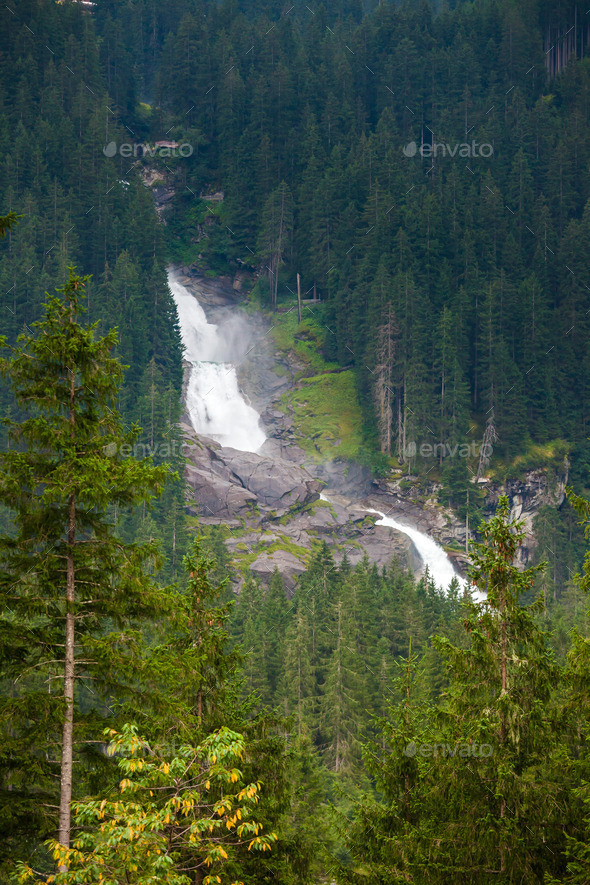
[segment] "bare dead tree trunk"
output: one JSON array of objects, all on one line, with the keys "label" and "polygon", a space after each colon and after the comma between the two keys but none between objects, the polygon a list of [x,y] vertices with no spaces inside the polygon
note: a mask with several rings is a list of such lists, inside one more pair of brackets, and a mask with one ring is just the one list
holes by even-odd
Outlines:
[{"label": "bare dead tree trunk", "polygon": [[403,432],[402,409],[402,397],[401,392],[398,388],[397,399],[397,432],[398,454],[398,460],[402,461],[404,449],[403,446]]},{"label": "bare dead tree trunk", "polygon": [[406,407],[407,401],[407,378],[404,367],[403,392],[403,407],[402,418],[403,422],[402,429],[402,458],[405,463],[407,448],[407,411]]},{"label": "bare dead tree trunk", "polygon": [[394,338],[397,331],[392,309],[389,305],[383,322],[377,332],[377,364],[375,372],[375,385],[374,392],[377,408],[377,417],[380,440],[381,451],[389,456],[391,452],[391,437],[393,413],[392,408],[392,393],[391,389],[395,349]]},{"label": "bare dead tree trunk", "polygon": [[477,481],[482,476],[490,461],[493,448],[493,443],[497,441],[498,437],[493,421],[494,416],[493,411],[491,416],[488,420],[484,433],[480,451],[480,455],[476,477]]},{"label": "bare dead tree trunk", "polygon": [[281,192],[281,203],[277,245],[275,265],[275,274],[274,285],[273,302],[276,308],[278,295],[278,273],[282,255],[282,245],[284,230],[285,197],[285,193],[283,189]]}]

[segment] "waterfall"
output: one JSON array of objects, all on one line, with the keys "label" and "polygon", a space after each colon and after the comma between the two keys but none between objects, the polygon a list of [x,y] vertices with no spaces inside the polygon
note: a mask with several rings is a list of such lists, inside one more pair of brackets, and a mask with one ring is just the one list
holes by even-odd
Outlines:
[{"label": "waterfall", "polygon": [[[367,512],[379,515],[380,519],[376,521],[376,525],[385,525],[405,534],[411,539],[424,565],[428,570],[435,584],[443,589],[447,589],[453,578],[457,579],[460,589],[465,589],[468,585],[468,581],[456,572],[450,559],[442,547],[431,538],[414,528],[401,524],[391,517],[387,516],[380,511],[367,508]],[[486,600],[486,594],[475,586],[471,586],[471,596],[474,602],[480,602]]]},{"label": "waterfall", "polygon": [[[446,590],[454,577],[458,580],[460,588],[465,588],[467,581],[455,571],[450,559],[442,547],[431,538],[414,528],[403,524],[379,511],[371,508],[362,508],[368,513],[380,516],[375,525],[383,525],[391,528],[408,536],[413,543],[425,568],[427,567],[430,575],[437,586]],[[476,591],[472,593],[474,600],[484,598],[483,594]],[[320,495],[320,499],[330,503],[329,498],[323,491]]]},{"label": "waterfall", "polygon": [[244,342],[248,342],[242,323],[237,318],[221,326],[209,323],[202,307],[196,297],[169,272],[168,281],[176,305],[185,352],[184,357],[191,365],[186,394],[186,406],[192,425],[197,433],[216,440],[223,446],[249,452],[257,452],[267,438],[260,426],[259,415],[245,400],[239,388],[235,364],[245,355]]},{"label": "waterfall", "polygon": [[367,509],[367,512],[375,514],[381,518],[376,521],[376,524],[390,527],[407,535],[413,543],[424,565],[428,570],[435,584],[443,589],[447,589],[453,578],[457,578],[461,587],[465,586],[465,580],[457,573],[444,549],[431,538],[418,530],[402,524],[393,518],[373,509]]}]

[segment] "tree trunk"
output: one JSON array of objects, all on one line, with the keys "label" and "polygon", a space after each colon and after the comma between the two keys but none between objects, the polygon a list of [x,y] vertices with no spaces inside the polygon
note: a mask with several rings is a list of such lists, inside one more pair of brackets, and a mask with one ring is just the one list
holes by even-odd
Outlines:
[{"label": "tree trunk", "polygon": [[389,306],[377,331],[376,368],[373,374],[375,378],[374,395],[376,402],[378,427],[381,451],[389,456],[391,455],[391,429],[393,416],[391,404],[391,389],[394,358],[394,335],[398,332],[391,306]]},{"label": "tree trunk", "polygon": [[[75,589],[74,554],[75,532],[75,496],[71,495],[69,501],[68,539],[67,572],[65,648],[64,685],[64,696],[66,704],[63,727],[62,738],[59,826],[58,842],[69,848],[70,837],[71,801],[73,765],[73,723],[74,701],[75,659],[75,620],[74,611]],[[59,870],[64,872],[66,867]]]},{"label": "tree trunk", "polygon": [[[67,553],[65,646],[64,663],[64,689],[65,709],[62,736],[58,843],[69,848],[70,842],[72,781],[73,777],[73,735],[74,713],[75,651],[75,615],[74,611],[75,593],[75,572],[74,553],[76,538],[76,497],[74,493],[69,496],[68,505]],[[70,370],[70,405],[69,416],[72,441],[75,437],[75,373]],[[60,865],[59,872],[65,872],[68,868]]]}]

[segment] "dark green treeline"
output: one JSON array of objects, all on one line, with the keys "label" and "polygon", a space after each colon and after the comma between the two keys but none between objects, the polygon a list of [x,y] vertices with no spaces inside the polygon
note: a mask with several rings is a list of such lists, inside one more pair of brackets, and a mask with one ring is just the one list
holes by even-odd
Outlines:
[{"label": "dark green treeline", "polygon": [[[585,12],[578,3],[511,2],[382,4],[374,8],[346,2],[310,8],[227,2],[124,3],[109,0],[86,12],[79,5],[24,2],[1,13],[6,42],[2,57],[0,189],[6,205],[24,216],[1,248],[0,291],[3,330],[12,338],[37,316],[41,293],[61,283],[69,260],[94,277],[88,292],[89,317],[120,326],[120,355],[129,365],[121,403],[125,417],[145,427],[142,443],[168,459],[180,446],[165,433],[178,414],[181,371],[179,335],[165,281],[164,234],[174,260],[196,261],[211,272],[260,271],[258,289],[267,300],[292,301],[299,272],[304,293],[316,292],[322,303],[313,309],[326,331],[326,356],[355,367],[368,444],[420,470],[420,444],[445,448],[480,443],[487,426],[496,457],[509,461],[533,445],[566,440],[575,463],[587,461],[588,285],[585,256],[588,237],[588,69]],[[166,229],[160,226],[139,172],[153,164],[177,186]],[[151,161],[120,153],[165,137],[190,144],[192,156]],[[466,509],[467,459],[442,460],[453,505]],[[225,198],[209,210],[199,195],[221,188]],[[166,530],[168,551],[172,553],[179,529],[175,521]],[[117,148],[111,159],[102,150],[111,143]],[[13,407],[3,392],[3,409]]]},{"label": "dark green treeline", "polygon": [[[11,343],[38,317],[46,294],[62,284],[69,264],[93,276],[85,291],[88,320],[101,320],[104,331],[116,325],[119,331],[118,357],[128,366],[119,402],[126,423],[138,422],[143,430],[137,442],[137,458],[152,453],[156,463],[181,464],[179,439],[171,427],[179,418],[182,372],[180,339],[173,303],[166,283],[164,243],[150,193],[130,163],[121,171],[102,149],[112,139],[120,143],[133,137],[120,121],[121,106],[110,88],[108,49],[97,33],[94,19],[74,4],[24,2],[0,12],[3,47],[0,56],[0,191],[3,209],[15,211],[21,218],[0,245],[0,328]],[[168,578],[182,572],[182,495],[179,483],[170,485],[150,516],[143,511],[127,518],[124,529],[129,536],[161,537],[168,555]],[[0,402],[3,413],[18,419],[19,413],[6,386],[0,387]]]},{"label": "dark green treeline", "polygon": [[[184,259],[202,260],[216,271],[249,265],[276,282],[275,262],[280,276],[277,297],[292,300],[297,271],[305,293],[317,288],[330,356],[356,367],[369,430],[382,448],[407,460],[407,444],[464,442],[471,415],[479,424],[479,440],[489,419],[497,432],[496,452],[510,458],[531,441],[584,438],[587,420],[587,279],[585,256],[588,237],[588,99],[590,86],[583,7],[578,3],[490,2],[435,9],[427,3],[381,4],[371,12],[351,3],[283,8],[261,4],[185,2],[155,14],[147,2],[128,10],[113,2],[102,7],[112,18],[144,29],[143,54],[131,28],[122,28],[118,57],[136,60],[136,85],[158,109],[157,131],[192,143],[195,152],[182,163],[172,226],[184,245]],[[561,44],[570,27],[577,32],[568,67],[545,69],[556,53],[547,40]],[[201,240],[205,207],[197,196],[220,187],[225,193],[222,209],[215,205]]]}]

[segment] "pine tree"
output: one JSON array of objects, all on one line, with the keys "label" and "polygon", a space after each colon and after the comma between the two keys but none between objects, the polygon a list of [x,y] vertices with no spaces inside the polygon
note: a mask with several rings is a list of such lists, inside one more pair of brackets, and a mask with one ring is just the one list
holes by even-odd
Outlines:
[{"label": "pine tree", "polygon": [[359,699],[362,695],[363,682],[361,662],[355,644],[355,632],[352,617],[343,600],[339,599],[334,605],[333,650],[325,669],[326,676],[320,706],[320,714],[322,722],[322,733],[326,738],[327,745],[324,756],[329,768],[337,774],[349,774],[360,757],[360,746],[359,742],[360,730],[361,708]]},{"label": "pine tree", "polygon": [[265,667],[266,681],[269,687],[270,694],[267,699],[274,705],[277,699],[276,695],[280,679],[282,666],[284,658],[284,639],[286,624],[286,599],[283,581],[278,569],[275,569],[264,595],[261,624],[262,628],[261,640],[264,648],[264,661],[260,663]]},{"label": "pine tree", "polygon": [[262,609],[263,605],[263,591],[259,584],[249,576],[242,586],[239,595],[232,624],[232,638],[240,644],[244,658],[243,671],[245,682],[245,688],[248,693],[257,692],[263,700],[268,700],[270,691],[267,679],[266,650],[267,646],[264,640],[264,630]]},{"label": "pine tree", "polygon": [[338,882],[404,883],[410,880],[425,881],[415,860],[417,846],[414,840],[420,832],[420,826],[427,809],[430,786],[428,777],[429,761],[419,750],[432,739],[433,733],[429,721],[433,711],[420,700],[417,685],[420,679],[419,656],[410,648],[408,657],[397,662],[385,716],[376,720],[380,732],[378,737],[363,746],[363,757],[368,771],[374,779],[381,801],[376,802],[373,794],[366,793],[355,802],[353,823],[346,819],[344,827],[345,836],[352,858],[352,863],[338,870]]},{"label": "pine tree", "polygon": [[179,599],[179,621],[182,629],[175,631],[175,653],[178,657],[181,671],[186,679],[177,682],[179,688],[184,682],[186,689],[186,698],[190,710],[196,721],[192,729],[192,736],[203,734],[203,722],[207,722],[205,733],[228,722],[223,718],[228,706],[228,693],[235,692],[235,682],[239,656],[236,649],[230,651],[227,647],[228,636],[226,624],[231,615],[232,601],[222,601],[225,594],[225,582],[215,583],[211,577],[214,567],[214,560],[205,552],[201,541],[195,539],[184,561],[185,569],[188,573],[187,589]]},{"label": "pine tree", "polygon": [[[588,743],[590,719],[590,640],[588,636],[588,611],[583,622],[578,621],[571,633],[571,644],[568,653],[566,671],[566,690],[563,701],[563,715],[570,728],[568,745],[562,747],[558,759],[561,775],[566,775],[571,786],[577,814],[573,826],[569,827],[564,853],[567,863],[567,870],[559,877],[547,877],[548,885],[581,885],[588,880],[590,869],[590,803],[588,753]],[[583,523],[586,540],[590,539],[589,519],[590,515],[590,503],[570,487],[567,491],[569,500]],[[587,607],[590,587],[590,552],[586,551],[582,576],[577,574],[575,591],[584,594]]]},{"label": "pine tree", "polygon": [[[496,516],[480,527],[486,543],[474,545],[472,579],[488,596],[483,603],[466,602],[464,626],[469,644],[463,648],[439,636],[433,641],[447,662],[447,685],[437,706],[426,718],[420,741],[411,747],[417,765],[410,809],[400,799],[400,758],[386,751],[374,762],[393,775],[391,785],[385,792],[385,801],[372,809],[370,803],[359,810],[360,825],[372,818],[377,822],[367,850],[355,839],[356,858],[374,871],[375,882],[415,880],[426,883],[464,882],[477,883],[531,881],[542,881],[544,871],[559,869],[559,850],[563,847],[562,822],[567,819],[568,791],[552,758],[562,733],[553,693],[562,675],[548,648],[547,636],[536,622],[535,614],[541,607],[540,599],[527,608],[518,602],[542,566],[520,572],[513,561],[524,536],[520,525],[510,520],[508,498],[501,496]],[[385,731],[390,744],[404,733],[402,723]]]},{"label": "pine tree", "polygon": [[[26,415],[21,422],[9,421],[9,433],[15,447],[1,456],[0,501],[14,513],[14,531],[0,540],[5,675],[14,689],[3,701],[3,725],[13,737],[26,734],[26,718],[34,710],[47,721],[45,739],[51,747],[54,728],[62,721],[58,842],[67,847],[70,839],[70,812],[74,769],[75,723],[79,708],[80,679],[92,679],[96,688],[116,680],[128,641],[125,633],[138,619],[162,609],[165,605],[145,567],[158,561],[154,543],[124,545],[118,540],[109,508],[135,505],[158,494],[169,471],[166,467],[154,468],[149,460],[122,457],[127,448],[131,451],[139,429],[124,433],[115,404],[122,378],[122,365],[110,355],[117,341],[115,330],[98,339],[95,327],[81,324],[85,279],[70,270],[70,278],[58,296],[49,296],[44,315],[0,363],[0,372],[11,381],[16,401]],[[54,681],[63,678],[63,691],[53,693]],[[30,692],[27,676],[34,673]]]},{"label": "pine tree", "polygon": [[[471,579],[487,595],[484,603],[467,603],[465,628],[472,642],[466,650],[440,638],[435,643],[448,662],[449,687],[442,696],[439,718],[440,732],[455,746],[468,745],[473,764],[465,764],[460,752],[436,769],[433,798],[445,796],[449,798],[437,859],[446,876],[468,875],[471,882],[487,881],[488,871],[495,870],[499,881],[538,877],[555,863],[556,851],[561,839],[561,817],[567,804],[565,793],[547,762],[560,735],[553,695],[562,675],[549,649],[547,635],[537,624],[535,614],[543,607],[540,598],[526,608],[520,600],[545,564],[521,571],[513,564],[524,535],[521,524],[511,519],[508,499],[501,495],[495,517],[480,526],[485,543],[473,545]],[[453,840],[469,816],[473,837],[459,851]]]},{"label": "pine tree", "polygon": [[311,662],[311,635],[307,613],[300,603],[285,633],[283,644],[284,656],[280,681],[280,694],[284,700],[285,714],[294,718],[294,731],[299,739],[310,732],[312,726],[311,717],[313,710],[315,684]]}]

